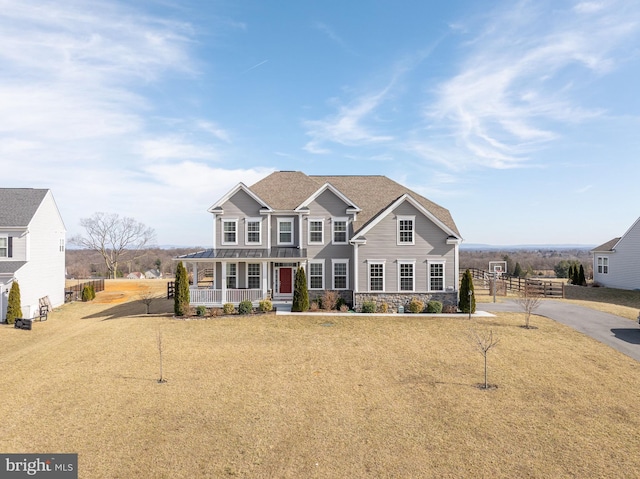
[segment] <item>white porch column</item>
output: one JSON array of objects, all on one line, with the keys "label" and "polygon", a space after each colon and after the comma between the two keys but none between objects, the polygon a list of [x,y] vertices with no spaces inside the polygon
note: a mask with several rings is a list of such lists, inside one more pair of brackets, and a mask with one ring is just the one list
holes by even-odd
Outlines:
[{"label": "white porch column", "polygon": [[198,269],[197,262],[194,262],[193,265],[193,286],[197,288],[198,284]]},{"label": "white porch column", "polygon": [[354,293],[356,293],[360,290],[358,288],[359,278],[358,274],[359,270],[358,249],[358,243],[353,243],[354,249],[353,253],[354,261],[354,272],[353,289]]},{"label": "white porch column", "polygon": [[226,299],[227,295],[226,278],[226,262],[224,261],[222,262],[221,263],[221,302],[223,305],[227,302]]},{"label": "white porch column", "polygon": [[261,284],[262,282],[262,297],[263,299],[267,297],[267,291],[269,288],[267,280],[267,272],[268,264],[265,260],[261,264],[260,268],[262,279]]}]

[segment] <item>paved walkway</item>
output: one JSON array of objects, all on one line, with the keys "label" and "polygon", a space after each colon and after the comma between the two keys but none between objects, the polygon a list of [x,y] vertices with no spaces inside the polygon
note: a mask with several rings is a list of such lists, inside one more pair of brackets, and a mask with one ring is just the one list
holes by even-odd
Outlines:
[{"label": "paved walkway", "polygon": [[[636,360],[640,361],[640,329],[637,322],[628,319],[569,303],[553,300],[543,300],[534,314],[546,317],[571,327],[627,355]],[[492,312],[522,312],[521,307],[514,301],[508,300],[500,303],[476,303],[477,310]]]}]

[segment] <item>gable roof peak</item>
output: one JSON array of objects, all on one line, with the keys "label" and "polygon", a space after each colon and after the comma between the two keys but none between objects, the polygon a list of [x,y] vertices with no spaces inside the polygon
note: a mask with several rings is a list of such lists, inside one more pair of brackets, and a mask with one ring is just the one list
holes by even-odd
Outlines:
[{"label": "gable roof peak", "polygon": [[0,188],[0,204],[3,206],[0,209],[0,226],[5,227],[24,227],[28,226],[42,202],[50,190],[48,189],[26,188]]}]

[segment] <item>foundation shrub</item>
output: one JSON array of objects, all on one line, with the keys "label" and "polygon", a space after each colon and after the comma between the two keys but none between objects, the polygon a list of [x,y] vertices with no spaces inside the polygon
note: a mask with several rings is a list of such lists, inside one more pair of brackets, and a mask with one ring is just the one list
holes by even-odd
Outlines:
[{"label": "foundation shrub", "polygon": [[223,306],[223,312],[225,315],[229,315],[234,313],[235,312],[235,308],[233,304],[231,303],[225,303]]},{"label": "foundation shrub", "polygon": [[338,292],[330,290],[325,290],[322,296],[322,309],[327,310],[331,310],[336,309],[336,305],[338,297]]},{"label": "foundation shrub", "polygon": [[264,313],[272,311],[273,307],[272,303],[270,300],[266,299],[259,302],[259,311]]},{"label": "foundation shrub", "polygon": [[408,311],[412,313],[421,313],[423,310],[425,306],[424,307],[424,302],[416,298],[412,298],[412,299],[409,303],[408,307]]},{"label": "foundation shrub", "polygon": [[443,309],[443,305],[440,301],[432,300],[427,303],[426,310],[427,313],[437,314],[441,313]]},{"label": "foundation shrub", "polygon": [[244,301],[240,302],[238,308],[238,313],[242,315],[252,314],[251,313],[253,309],[252,303],[249,299]]},{"label": "foundation shrub", "polygon": [[364,313],[375,313],[376,311],[376,303],[372,301],[366,301],[362,303],[361,311]]},{"label": "foundation shrub", "polygon": [[443,313],[448,314],[454,314],[458,312],[457,307],[453,305],[444,305],[442,311]]}]

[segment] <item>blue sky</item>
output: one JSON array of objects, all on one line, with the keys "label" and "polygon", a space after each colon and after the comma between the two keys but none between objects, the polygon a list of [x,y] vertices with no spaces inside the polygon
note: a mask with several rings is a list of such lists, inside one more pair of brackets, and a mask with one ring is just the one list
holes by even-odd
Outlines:
[{"label": "blue sky", "polygon": [[450,210],[467,244],[599,244],[624,233],[640,215],[637,184],[640,174],[640,3],[629,1],[369,1],[365,2],[317,1],[148,0],[139,2],[0,0],[0,162],[2,187],[51,187],[70,235],[81,232],[79,220],[101,211],[133,217],[156,230],[159,245],[211,246],[211,219],[206,209],[240,181],[250,185],[274,170],[301,170],[308,174],[381,174],[397,180]]}]

